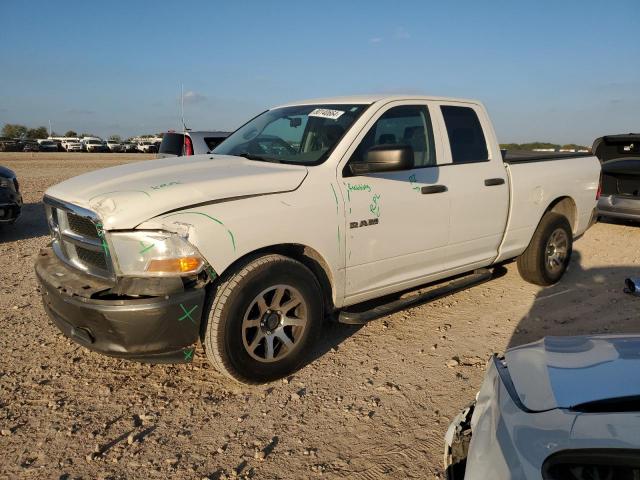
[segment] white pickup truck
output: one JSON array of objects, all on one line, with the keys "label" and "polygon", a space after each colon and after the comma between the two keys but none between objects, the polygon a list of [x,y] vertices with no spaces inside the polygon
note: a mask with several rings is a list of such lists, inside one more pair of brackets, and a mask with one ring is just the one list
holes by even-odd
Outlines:
[{"label": "white pickup truck", "polygon": [[[84,174],[49,188],[44,197],[54,242],[40,254],[36,267],[47,313],[66,335],[87,347],[111,355],[153,362],[190,362],[199,339],[214,367],[240,382],[259,383],[279,378],[301,367],[327,316],[346,323],[362,323],[389,312],[491,278],[487,269],[518,257],[518,269],[525,280],[544,286],[558,281],[569,264],[573,240],[584,233],[593,219],[601,166],[594,156],[522,159],[513,164],[503,159],[485,108],[477,101],[415,96],[356,96],[294,103],[265,111],[234,132],[210,154],[133,163]],[[455,276],[456,280],[423,294],[365,309],[361,303]]]}]

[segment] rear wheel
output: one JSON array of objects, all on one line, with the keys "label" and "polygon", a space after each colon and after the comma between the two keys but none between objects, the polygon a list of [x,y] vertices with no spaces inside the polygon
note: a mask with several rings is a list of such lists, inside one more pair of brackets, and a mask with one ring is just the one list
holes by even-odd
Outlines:
[{"label": "rear wheel", "polygon": [[543,217],[534,234],[528,247],[517,259],[518,270],[523,279],[531,283],[543,286],[553,285],[564,275],[571,258],[573,237],[571,226],[565,216],[552,212],[547,212]]},{"label": "rear wheel", "polygon": [[313,273],[300,262],[280,255],[267,255],[250,261],[234,272],[223,277],[222,282],[216,289],[203,335],[203,344],[207,357],[216,369],[237,381],[251,384],[268,382],[285,376],[300,368],[321,327],[322,307],[321,289]]}]

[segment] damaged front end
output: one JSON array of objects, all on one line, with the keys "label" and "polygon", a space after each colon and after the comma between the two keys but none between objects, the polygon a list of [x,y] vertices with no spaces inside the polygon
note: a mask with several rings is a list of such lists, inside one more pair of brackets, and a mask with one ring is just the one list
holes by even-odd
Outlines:
[{"label": "damaged front end", "polygon": [[472,436],[471,421],[475,407],[475,401],[462,410],[453,420],[449,426],[445,436],[445,447],[444,456],[445,478],[448,480],[463,480],[465,476],[467,456]]},{"label": "damaged front end", "polygon": [[105,233],[98,218],[92,212],[45,197],[48,220],[54,239],[51,245],[41,251],[35,266],[47,314],[66,336],[90,349],[109,355],[156,363],[179,363],[192,361],[195,344],[199,339],[201,319],[205,308],[206,286],[215,275],[186,239],[179,239],[167,232],[125,232]]}]

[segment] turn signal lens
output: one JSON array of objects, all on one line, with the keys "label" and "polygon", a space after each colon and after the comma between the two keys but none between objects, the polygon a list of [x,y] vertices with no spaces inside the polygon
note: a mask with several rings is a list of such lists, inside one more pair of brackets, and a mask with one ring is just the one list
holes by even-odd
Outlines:
[{"label": "turn signal lens", "polygon": [[154,273],[175,273],[179,274],[194,273],[200,270],[203,265],[203,261],[201,258],[194,256],[185,257],[170,259],[154,259],[150,261],[146,269],[147,272]]}]

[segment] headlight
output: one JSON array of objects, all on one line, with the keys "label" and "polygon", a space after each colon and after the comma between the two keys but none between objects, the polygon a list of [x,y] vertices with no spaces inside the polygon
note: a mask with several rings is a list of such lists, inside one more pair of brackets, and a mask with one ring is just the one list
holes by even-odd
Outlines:
[{"label": "headlight", "polygon": [[178,235],[166,232],[136,231],[138,232],[113,232],[108,234],[108,240],[120,274],[127,276],[155,276],[190,275],[198,273],[203,269],[205,262],[195,247],[182,237]]},{"label": "headlight", "polygon": [[12,179],[7,178],[3,177],[0,177],[0,188],[9,188],[13,183]]}]

